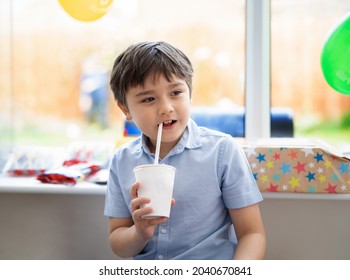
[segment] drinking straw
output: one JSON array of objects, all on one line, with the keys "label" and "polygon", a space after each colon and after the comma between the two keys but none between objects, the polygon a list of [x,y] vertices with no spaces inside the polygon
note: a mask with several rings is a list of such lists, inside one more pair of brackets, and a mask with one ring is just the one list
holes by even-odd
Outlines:
[{"label": "drinking straw", "polygon": [[159,156],[161,143],[161,139],[162,133],[163,123],[160,123],[158,129],[157,139],[156,146],[155,159],[154,164],[157,165],[159,161]]}]

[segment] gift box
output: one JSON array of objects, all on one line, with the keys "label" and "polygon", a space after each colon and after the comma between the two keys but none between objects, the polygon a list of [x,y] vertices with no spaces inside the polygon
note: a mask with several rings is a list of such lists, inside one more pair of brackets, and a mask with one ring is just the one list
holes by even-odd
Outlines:
[{"label": "gift box", "polygon": [[341,153],[326,143],[319,140],[303,139],[273,139],[259,140],[248,143],[248,141],[241,143],[257,183],[261,192],[317,193],[338,194],[350,193],[350,158]]}]

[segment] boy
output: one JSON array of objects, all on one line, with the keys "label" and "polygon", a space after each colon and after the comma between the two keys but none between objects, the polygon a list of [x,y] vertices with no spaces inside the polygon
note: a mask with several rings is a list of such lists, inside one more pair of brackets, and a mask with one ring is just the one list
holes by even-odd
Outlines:
[{"label": "boy", "polygon": [[[265,252],[265,235],[258,205],[262,198],[243,152],[231,136],[218,132],[197,126],[190,118],[192,79],[193,70],[191,63],[184,53],[166,42],[144,42],[130,46],[117,58],[112,69],[110,85],[118,105],[128,120],[132,119],[142,132],[140,137],[118,149],[111,162],[105,208],[105,215],[109,217],[109,238],[112,249],[119,257],[144,259],[263,259]],[[137,191],[140,186],[134,179],[133,168],[138,165],[153,163],[158,125],[163,123],[160,163],[173,166],[177,169],[176,174],[171,212],[169,218],[144,219],[140,217],[153,211],[150,207],[140,208],[140,206],[150,202],[149,198],[137,196]]]}]

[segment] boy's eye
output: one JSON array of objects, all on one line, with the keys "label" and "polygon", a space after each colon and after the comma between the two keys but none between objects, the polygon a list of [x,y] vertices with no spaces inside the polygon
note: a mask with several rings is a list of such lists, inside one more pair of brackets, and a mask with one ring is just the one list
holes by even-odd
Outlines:
[{"label": "boy's eye", "polygon": [[143,103],[147,103],[151,102],[155,100],[153,97],[149,97],[142,100]]},{"label": "boy's eye", "polygon": [[182,93],[180,92],[182,91],[175,91],[171,93],[171,96],[176,96]]}]

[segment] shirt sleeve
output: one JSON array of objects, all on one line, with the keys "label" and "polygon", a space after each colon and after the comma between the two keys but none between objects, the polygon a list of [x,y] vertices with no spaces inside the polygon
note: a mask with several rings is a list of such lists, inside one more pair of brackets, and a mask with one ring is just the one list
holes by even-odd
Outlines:
[{"label": "shirt sleeve", "polygon": [[224,202],[227,208],[232,209],[245,207],[262,201],[262,197],[246,157],[242,148],[232,137],[227,137],[221,150],[219,165],[219,174],[221,174],[221,185]]},{"label": "shirt sleeve", "polygon": [[128,206],[126,202],[125,194],[123,193],[119,178],[118,170],[118,160],[116,154],[111,161],[109,169],[109,177],[107,185],[107,190],[106,194],[105,201],[104,215],[111,217],[130,217],[131,215]]}]

